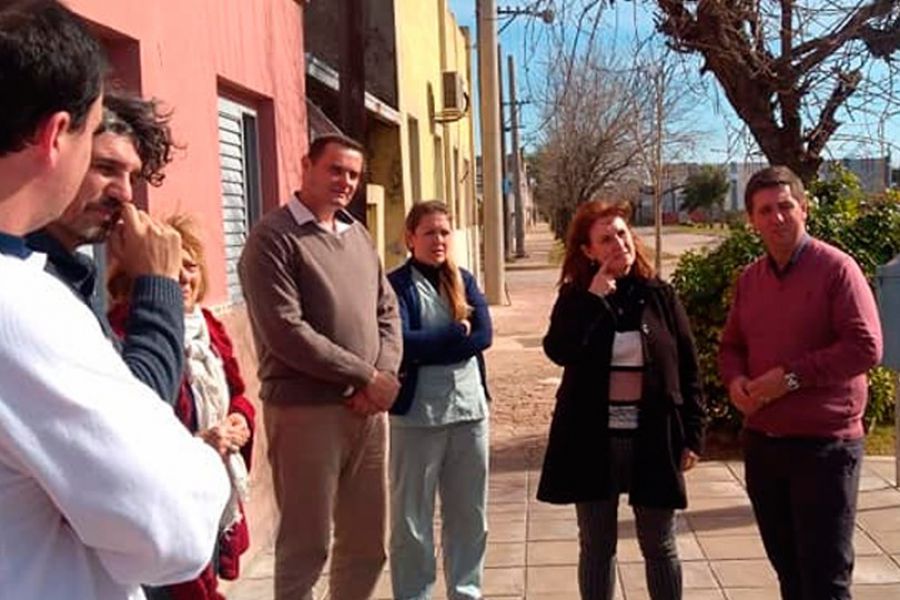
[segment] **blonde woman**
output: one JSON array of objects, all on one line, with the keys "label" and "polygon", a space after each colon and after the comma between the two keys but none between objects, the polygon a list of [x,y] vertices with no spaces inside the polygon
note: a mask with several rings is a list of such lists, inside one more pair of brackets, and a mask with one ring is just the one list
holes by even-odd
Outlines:
[{"label": "blonde woman", "polygon": [[[193,580],[157,588],[145,589],[149,598],[166,598],[170,600],[225,600],[217,590],[217,578],[236,580],[239,574],[239,557],[249,546],[249,534],[242,503],[247,497],[249,481],[248,473],[252,452],[255,409],[244,395],[244,384],[230,339],[222,323],[200,304],[209,285],[203,247],[196,221],[186,215],[172,217],[165,222],[180,234],[182,243],[182,265],[179,277],[185,308],[185,368],[178,397],[174,407],[175,415],[191,432],[199,436],[220,453],[227,466],[232,483],[232,496],[222,517],[220,538],[210,565]],[[130,297],[131,281],[121,273],[112,273],[108,289],[115,303],[109,314],[110,323],[117,335],[124,335],[129,308],[122,300]]]},{"label": "blonde woman", "polygon": [[404,354],[400,372],[401,390],[391,410],[391,444],[390,467],[391,520],[390,565],[395,599],[430,598],[436,577],[433,523],[436,492],[441,494],[442,542],[447,598],[482,598],[482,576],[487,534],[486,509],[488,461],[488,401],[482,352],[492,344],[492,329],[487,304],[471,274],[455,265],[451,257],[452,220],[445,204],[431,200],[414,205],[406,219],[406,241],[412,257],[388,277],[398,297],[403,329]]}]

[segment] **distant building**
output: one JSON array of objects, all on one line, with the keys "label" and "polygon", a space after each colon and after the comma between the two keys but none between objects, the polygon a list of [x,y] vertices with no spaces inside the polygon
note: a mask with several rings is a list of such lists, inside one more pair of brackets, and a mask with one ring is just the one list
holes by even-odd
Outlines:
[{"label": "distant building", "polygon": [[832,161],[826,161],[820,169],[820,176],[827,180],[836,165],[839,165],[855,174],[859,179],[862,189],[866,192],[872,194],[881,193],[892,186],[891,175],[891,158],[889,153],[883,157],[861,158],[848,158]]},{"label": "distant building", "polygon": [[728,166],[729,182],[730,186],[726,203],[725,210],[733,212],[746,210],[744,195],[747,183],[752,175],[756,172],[768,166],[768,162],[730,162]]},{"label": "distant building", "polygon": [[[668,163],[663,166],[662,189],[661,201],[662,207],[663,223],[670,224],[689,219],[688,215],[680,209],[682,200],[684,184],[690,175],[700,170],[704,165],[700,163]],[[641,185],[639,194],[634,207],[634,219],[637,224],[646,225],[654,222],[654,201],[655,191],[652,182],[646,181]]]},{"label": "distant building", "polygon": [[[880,193],[893,186],[900,187],[900,170],[890,168],[891,159],[889,155],[875,158],[849,158],[824,162],[820,170],[820,176],[827,180],[837,164],[843,167],[857,176],[864,191],[870,194]],[[700,169],[703,165],[696,163],[670,163],[665,166],[665,174],[663,184],[663,222],[668,223],[691,220],[691,216],[680,210],[683,187],[689,175]],[[768,166],[766,161],[754,162],[731,162],[724,165],[729,179],[729,190],[723,209],[729,212],[741,212],[746,210],[744,194],[748,180],[756,172]],[[652,185],[645,182],[640,189],[640,194],[635,206],[635,221],[639,224],[649,224],[653,222],[653,205],[654,191]]]}]

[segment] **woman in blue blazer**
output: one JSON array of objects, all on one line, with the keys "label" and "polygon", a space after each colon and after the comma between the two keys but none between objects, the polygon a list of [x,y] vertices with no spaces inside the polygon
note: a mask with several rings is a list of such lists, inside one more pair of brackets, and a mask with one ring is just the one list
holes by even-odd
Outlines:
[{"label": "woman in blue blazer", "polygon": [[430,598],[436,578],[436,567],[433,524],[436,493],[440,493],[444,571],[448,598],[480,598],[487,529],[486,510],[489,434],[488,396],[482,352],[492,344],[492,329],[487,304],[472,275],[454,264],[451,255],[452,226],[449,210],[442,202],[430,201],[415,204],[406,219],[406,242],[412,257],[388,277],[398,297],[403,329],[404,353],[400,372],[401,390],[391,412],[391,449],[390,456],[391,520],[390,561],[394,598]]}]

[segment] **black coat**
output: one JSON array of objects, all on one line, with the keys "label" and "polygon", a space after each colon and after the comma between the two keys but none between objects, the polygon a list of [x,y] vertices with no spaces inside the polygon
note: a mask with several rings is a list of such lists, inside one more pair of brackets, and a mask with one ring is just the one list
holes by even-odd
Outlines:
[{"label": "black coat", "polygon": [[[611,357],[616,317],[607,300],[585,290],[567,284],[562,287],[552,312],[550,326],[543,342],[545,352],[550,359],[564,367],[537,496],[541,500],[554,503],[568,503],[604,500],[611,496],[609,473],[608,395]],[[636,281],[634,300],[643,302],[641,325],[645,368],[638,429],[635,433],[634,467],[630,495],[630,504],[661,508],[684,508],[686,504],[685,484],[679,461],[685,447],[701,454],[705,423],[705,416],[696,351],[687,316],[672,287],[658,279]]]}]

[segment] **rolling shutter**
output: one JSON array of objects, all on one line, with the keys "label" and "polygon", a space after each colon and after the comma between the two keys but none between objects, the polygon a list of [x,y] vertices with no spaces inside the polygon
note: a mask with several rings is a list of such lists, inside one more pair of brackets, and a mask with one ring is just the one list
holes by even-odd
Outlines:
[{"label": "rolling shutter", "polygon": [[237,265],[248,234],[260,213],[259,164],[256,113],[250,108],[227,99],[219,98],[218,121],[222,200],[222,213],[227,286],[230,302],[238,303],[243,301],[237,270]]}]

